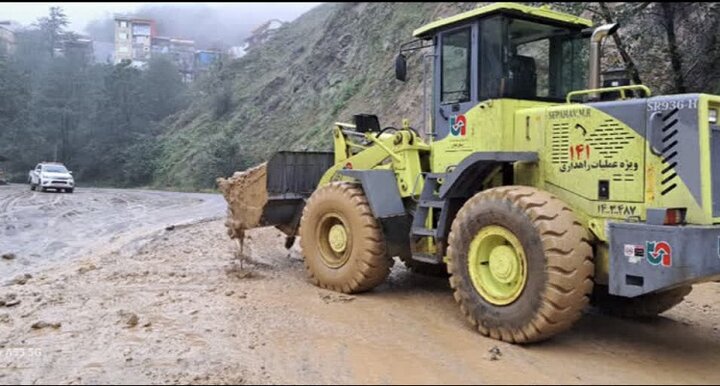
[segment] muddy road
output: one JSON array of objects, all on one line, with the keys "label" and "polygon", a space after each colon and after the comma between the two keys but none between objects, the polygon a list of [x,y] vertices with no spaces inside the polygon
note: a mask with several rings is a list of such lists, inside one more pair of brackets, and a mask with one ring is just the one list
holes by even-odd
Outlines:
[{"label": "muddy road", "polygon": [[225,217],[226,204],[220,195],[134,190],[79,188],[73,194],[30,191],[27,185],[0,186],[0,253],[14,253],[18,261],[12,265],[0,265],[0,277],[11,277],[21,271],[32,271],[75,256],[80,256],[119,248],[124,255],[131,255],[150,237],[167,226],[193,223]]},{"label": "muddy road", "polygon": [[[638,322],[606,317],[591,309],[573,330],[538,345],[514,346],[485,338],[473,331],[462,317],[445,280],[412,275],[397,262],[387,283],[364,295],[349,296],[318,289],[306,281],[299,249],[284,250],[282,234],[272,229],[249,230],[246,251],[249,258],[240,265],[221,220],[199,222],[197,217],[168,219],[166,213],[194,211],[191,204],[178,204],[182,197],[149,192],[97,190],[93,195],[101,202],[111,202],[116,195],[133,204],[118,204],[130,213],[104,213],[114,224],[85,234],[85,243],[69,244],[84,252],[61,258],[62,264],[51,264],[0,288],[0,383],[297,383],[537,383],[706,384],[720,381],[720,283],[697,284],[687,300],[655,321]],[[8,204],[18,221],[25,221],[21,213],[36,213],[33,202],[44,199],[29,194]],[[0,262],[3,271],[23,273],[26,266],[20,258]],[[66,195],[64,211],[83,209],[87,203]],[[144,218],[148,233],[137,231],[130,217]],[[180,220],[196,223],[165,230],[164,226]],[[18,244],[8,243],[3,233],[3,249]],[[89,218],[103,218],[102,213],[86,214]],[[225,212],[222,204],[211,217]],[[115,229],[121,242],[111,241]],[[165,210],[153,206],[155,199]]]}]

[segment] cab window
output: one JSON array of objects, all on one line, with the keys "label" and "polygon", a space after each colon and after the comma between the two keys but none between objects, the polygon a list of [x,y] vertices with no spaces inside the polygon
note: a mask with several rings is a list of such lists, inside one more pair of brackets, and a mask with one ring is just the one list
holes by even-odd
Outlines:
[{"label": "cab window", "polygon": [[509,86],[507,96],[524,99],[557,100],[563,100],[567,92],[584,88],[585,74],[584,69],[587,62],[587,40],[582,38],[577,31],[520,19],[508,19],[508,55],[507,59]]},{"label": "cab window", "polygon": [[465,102],[470,100],[471,36],[471,28],[464,28],[459,30],[445,33],[442,38],[441,63],[441,102],[445,104]]}]

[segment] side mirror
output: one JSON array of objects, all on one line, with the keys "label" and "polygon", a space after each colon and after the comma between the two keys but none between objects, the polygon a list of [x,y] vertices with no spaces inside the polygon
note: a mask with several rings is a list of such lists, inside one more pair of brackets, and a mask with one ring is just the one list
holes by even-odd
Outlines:
[{"label": "side mirror", "polygon": [[406,81],[406,76],[407,64],[405,56],[401,53],[399,53],[396,58],[395,63],[395,75],[396,79],[402,81]]}]

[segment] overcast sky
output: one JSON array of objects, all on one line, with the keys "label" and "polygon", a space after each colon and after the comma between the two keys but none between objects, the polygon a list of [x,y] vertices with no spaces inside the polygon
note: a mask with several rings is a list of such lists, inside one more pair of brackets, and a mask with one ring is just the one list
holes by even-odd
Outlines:
[{"label": "overcast sky", "polygon": [[145,5],[160,6],[165,4],[175,6],[190,6],[205,5],[218,8],[229,7],[251,13],[260,9],[280,9],[285,17],[279,17],[283,19],[294,18],[320,3],[206,3],[200,2],[190,3],[88,3],[58,2],[56,3],[0,3],[0,20],[13,20],[25,25],[33,23],[37,18],[47,15],[49,6],[61,6],[72,23],[68,29],[78,32],[83,32],[87,23],[93,20],[110,17],[115,13],[130,13]]}]

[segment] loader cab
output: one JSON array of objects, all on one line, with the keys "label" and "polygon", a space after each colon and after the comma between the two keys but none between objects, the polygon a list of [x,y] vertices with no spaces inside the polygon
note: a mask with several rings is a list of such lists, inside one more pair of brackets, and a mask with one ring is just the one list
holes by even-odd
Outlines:
[{"label": "loader cab", "polygon": [[435,139],[442,139],[452,131],[463,130],[462,123],[457,119],[473,107],[486,100],[504,98],[562,103],[568,92],[586,88],[586,70],[588,61],[589,35],[586,30],[591,24],[588,20],[542,8],[535,8],[509,3],[497,3],[432,23],[415,31],[415,37],[433,42],[433,95],[431,115]]}]

